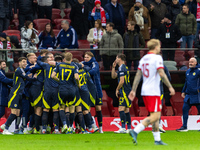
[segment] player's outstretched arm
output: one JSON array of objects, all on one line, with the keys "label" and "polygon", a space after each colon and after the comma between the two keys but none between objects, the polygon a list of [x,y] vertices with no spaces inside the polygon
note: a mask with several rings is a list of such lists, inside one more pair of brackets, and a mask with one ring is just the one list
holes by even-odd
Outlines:
[{"label": "player's outstretched arm", "polygon": [[60,81],[59,78],[56,77],[56,74],[58,74],[54,71],[53,70],[51,77],[52,78],[57,81],[59,82]]},{"label": "player's outstretched arm", "polygon": [[158,72],[161,78],[165,85],[169,88],[170,94],[171,95],[175,95],[175,91],[168,79],[164,71],[164,69],[160,68],[162,69],[158,69]]},{"label": "player's outstretched arm", "polygon": [[128,96],[131,101],[133,101],[135,97],[136,93],[136,89],[137,89],[139,83],[142,76],[142,71],[138,69],[135,77],[134,80],[132,87],[132,89],[130,93],[129,92],[129,96]]}]

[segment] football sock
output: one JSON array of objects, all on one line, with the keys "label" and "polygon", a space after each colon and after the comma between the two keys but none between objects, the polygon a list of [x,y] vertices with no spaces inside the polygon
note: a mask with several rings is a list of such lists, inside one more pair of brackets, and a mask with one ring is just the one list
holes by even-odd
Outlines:
[{"label": "football sock", "polygon": [[62,120],[63,126],[67,124],[66,122],[66,118],[64,110],[61,110],[59,111],[61,122]]},{"label": "football sock", "polygon": [[25,117],[22,117],[22,124],[23,128],[27,128],[26,119]]},{"label": "football sock", "polygon": [[126,117],[127,128],[130,129],[131,129],[131,119],[129,111],[128,113],[125,113]]},{"label": "football sock", "polygon": [[8,131],[8,129],[11,124],[17,117],[15,114],[10,114],[10,115],[7,120],[5,124],[5,129],[7,129]]},{"label": "football sock", "polygon": [[90,112],[88,114],[90,117],[90,124],[94,124],[94,121]]},{"label": "football sock", "polygon": [[21,120],[21,117],[17,116],[15,124],[15,129],[19,129],[19,125]]},{"label": "football sock", "polygon": [[102,125],[102,112],[100,111],[96,111],[98,123],[100,128]]},{"label": "football sock", "polygon": [[30,118],[29,128],[33,128],[33,127],[35,123],[35,117],[34,119],[35,115],[36,114],[32,114]]},{"label": "football sock", "polygon": [[70,127],[74,126],[73,125],[74,120],[75,116],[75,113],[70,113],[70,118],[69,116],[70,123]]},{"label": "football sock", "polygon": [[122,127],[123,128],[125,128],[126,118],[125,112],[123,111],[119,111],[121,121]]},{"label": "football sock", "polygon": [[90,129],[92,128],[91,121],[91,119],[89,113],[87,114],[85,114],[84,117],[85,122],[87,127]]},{"label": "football sock", "polygon": [[48,121],[48,113],[50,112],[43,111],[42,120],[42,125],[44,130],[46,130],[46,128]]},{"label": "football sock", "polygon": [[75,125],[77,129],[79,126],[79,122],[78,113],[76,113],[75,118]]},{"label": "football sock", "polygon": [[78,112],[77,114],[79,122],[80,122],[81,128],[85,130],[85,127],[83,113],[82,112]]},{"label": "football sock", "polygon": [[157,141],[161,141],[160,134],[160,132],[153,132],[154,140]]},{"label": "football sock", "polygon": [[35,117],[35,127],[38,132],[40,130],[40,126],[41,116],[38,116],[36,113],[34,119]]},{"label": "football sock", "polygon": [[69,120],[70,116],[70,113],[68,112],[65,113],[66,117],[66,121],[68,128],[70,124],[70,120],[69,122],[70,118]]},{"label": "football sock", "polygon": [[145,128],[145,126],[141,123],[137,125],[134,129],[134,130],[137,134],[144,130]]},{"label": "football sock", "polygon": [[59,128],[59,113],[60,112],[57,111],[53,112],[53,121],[56,132]]}]

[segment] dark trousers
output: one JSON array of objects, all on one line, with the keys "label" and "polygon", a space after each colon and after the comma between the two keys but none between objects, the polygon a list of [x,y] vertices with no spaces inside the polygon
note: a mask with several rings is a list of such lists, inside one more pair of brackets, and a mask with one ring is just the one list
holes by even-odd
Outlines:
[{"label": "dark trousers", "polygon": [[0,18],[0,33],[3,32],[3,31],[8,29],[10,22],[11,21],[7,18]]},{"label": "dark trousers", "polygon": [[114,29],[118,30],[118,32],[123,38],[123,36],[125,32],[125,28],[121,26],[116,26]]},{"label": "dark trousers", "polygon": [[19,30],[21,30],[21,29],[24,25],[26,21],[30,21],[33,22],[33,14],[31,13],[29,14],[24,14],[26,15],[22,14],[19,14],[19,18],[18,16],[19,22]]},{"label": "dark trousers", "polygon": [[111,67],[116,58],[116,56],[115,55],[111,56],[106,55],[102,55],[103,62],[104,70],[111,70]]},{"label": "dark trousers", "polygon": [[154,28],[152,28],[151,31],[151,37],[149,38],[153,39],[156,39],[155,35],[158,29]]},{"label": "dark trousers", "polygon": [[[169,60],[174,61],[175,54],[175,50],[162,50],[163,61],[164,60]],[[176,44],[169,44],[171,45],[162,44],[162,48],[176,48]]]},{"label": "dark trousers", "polygon": [[38,17],[39,18],[45,18],[45,14],[46,16],[46,18],[51,20],[52,16],[52,6],[38,6],[38,12],[39,10]]},{"label": "dark trousers", "polygon": [[53,8],[56,8],[60,9],[60,0],[53,0]]},{"label": "dark trousers", "polygon": [[[184,102],[182,110],[183,112],[183,126],[186,127],[187,127],[187,124],[189,111],[192,105],[191,105],[189,100],[186,102]],[[196,107],[199,113],[200,113],[200,104],[196,105]]]},{"label": "dark trousers", "polygon": [[99,50],[97,50],[93,49],[93,45],[90,46],[91,50],[90,51],[92,52],[97,62],[101,61],[101,56],[99,54]]},{"label": "dark trousers", "polygon": [[[139,61],[137,60],[132,61],[134,62],[134,70],[137,70],[139,63]],[[129,69],[130,70],[131,70],[132,60],[127,60],[126,62]]]},{"label": "dark trousers", "polygon": [[77,36],[78,40],[86,40],[87,39],[87,35],[82,35],[78,34]]}]

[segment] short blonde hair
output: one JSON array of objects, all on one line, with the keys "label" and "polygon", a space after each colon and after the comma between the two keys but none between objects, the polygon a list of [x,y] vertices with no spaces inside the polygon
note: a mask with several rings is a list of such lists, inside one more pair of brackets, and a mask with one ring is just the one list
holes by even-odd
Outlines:
[{"label": "short blonde hair", "polygon": [[64,57],[66,61],[71,61],[73,56],[72,53],[68,52],[64,54]]},{"label": "short blonde hair", "polygon": [[160,46],[160,41],[156,39],[152,39],[147,42],[147,46],[149,49],[150,50],[154,50],[156,48],[154,47]]},{"label": "short blonde hair", "polygon": [[35,53],[29,53],[25,56],[28,58],[31,56],[35,56]]}]

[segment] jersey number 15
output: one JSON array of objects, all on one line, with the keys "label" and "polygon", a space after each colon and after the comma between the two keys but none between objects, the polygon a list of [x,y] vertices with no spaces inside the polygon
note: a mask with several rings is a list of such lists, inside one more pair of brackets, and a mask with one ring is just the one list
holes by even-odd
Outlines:
[{"label": "jersey number 15", "polygon": [[147,63],[142,65],[143,69],[143,76],[147,78],[149,77],[149,69],[148,68],[149,64]]}]

